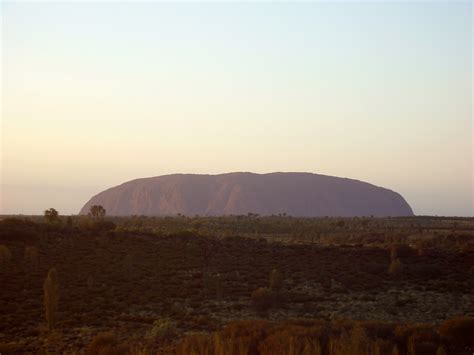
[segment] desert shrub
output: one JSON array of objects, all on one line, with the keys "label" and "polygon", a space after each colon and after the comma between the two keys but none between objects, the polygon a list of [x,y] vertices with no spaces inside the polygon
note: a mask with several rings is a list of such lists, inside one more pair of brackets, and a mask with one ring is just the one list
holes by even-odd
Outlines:
[{"label": "desert shrub", "polygon": [[212,340],[213,340],[213,348],[215,354],[258,354],[258,345],[265,337],[269,331],[270,323],[265,321],[250,320],[248,321],[240,321],[231,323],[218,332],[214,333]]},{"label": "desert shrub", "polygon": [[400,261],[400,259],[396,258],[391,261],[388,271],[388,273],[392,275],[399,275],[402,269],[402,265]]},{"label": "desert shrub", "polygon": [[24,256],[25,262],[29,265],[33,267],[37,267],[39,263],[39,252],[37,248],[33,246],[26,246],[25,249]]},{"label": "desert shrub", "polygon": [[395,329],[395,324],[390,322],[375,320],[369,320],[361,322],[361,323],[367,334],[367,335],[373,339],[377,338],[388,339],[393,339],[393,333]]},{"label": "desert shrub", "polygon": [[115,223],[113,223],[113,222],[100,219],[101,220],[94,221],[90,226],[91,229],[95,231],[111,231],[115,229],[116,227]]},{"label": "desert shrub", "polygon": [[8,247],[4,245],[0,245],[0,265],[3,264],[8,263],[12,258],[12,254]]},{"label": "desert shrub", "polygon": [[[440,345],[439,336],[432,325],[422,324],[401,324],[396,326],[390,323],[368,321],[355,323],[349,320],[336,320],[329,322],[304,319],[277,323],[260,320],[239,321],[230,323],[220,330],[210,334],[194,334],[184,337],[177,345],[177,355],[192,354],[244,354],[277,355],[281,354],[300,355],[318,354],[341,355],[446,355],[446,349]],[[468,340],[472,334],[467,326],[462,332]],[[461,328],[449,327],[454,333]],[[454,324],[456,319],[445,323]],[[382,326],[382,330],[376,329],[378,325]]]},{"label": "desert shrub", "polygon": [[122,272],[123,276],[125,279],[129,279],[133,276],[134,270],[134,258],[131,254],[127,254],[123,259],[121,263]]},{"label": "desert shrub", "polygon": [[176,324],[172,321],[168,319],[159,319],[155,320],[150,330],[147,335],[147,339],[160,340],[167,340],[172,338],[177,332],[176,328]]},{"label": "desert shrub", "polygon": [[407,343],[409,338],[415,335],[419,339],[428,340],[432,340],[437,338],[437,334],[431,325],[427,324],[400,324],[395,327],[394,332],[395,337],[399,342],[403,343]]},{"label": "desert shrub", "polygon": [[373,354],[376,355],[385,355],[383,354],[392,355],[399,355],[398,346],[397,348],[396,344],[388,340],[376,339],[373,343]]},{"label": "desert shrub", "polygon": [[0,221],[0,225],[4,226],[13,227],[21,227],[26,228],[35,226],[35,223],[30,220],[26,218],[10,217],[6,217]]},{"label": "desert shrub", "polygon": [[187,336],[180,340],[176,346],[175,351],[176,355],[209,355],[214,354],[212,343],[209,335],[204,333],[195,333]]},{"label": "desert shrub", "polygon": [[269,283],[269,287],[270,291],[275,292],[280,292],[283,286],[283,279],[281,274],[278,270],[274,269],[270,272]]},{"label": "desert shrub", "polygon": [[202,278],[201,282],[202,286],[202,291],[205,295],[209,290],[211,282],[211,277],[207,271],[208,270],[204,270],[202,274]]},{"label": "desert shrub", "polygon": [[430,355],[435,354],[438,348],[438,344],[432,341],[420,339],[417,339],[416,335],[413,335],[409,340],[407,345],[408,351],[407,350],[407,355]]},{"label": "desert shrub", "polygon": [[56,323],[57,319],[57,310],[59,295],[58,288],[59,288],[56,269],[53,268],[49,270],[48,275],[43,284],[44,298],[45,316],[48,324],[48,328],[51,330],[53,329]]},{"label": "desert shrub", "polygon": [[398,249],[397,245],[393,244],[390,247],[390,258],[391,260],[395,260],[398,256]]},{"label": "desert shrub", "polygon": [[89,230],[93,229],[93,225],[94,223],[91,219],[86,216],[78,216],[77,219],[77,223],[78,227],[82,230]]},{"label": "desert shrub", "polygon": [[252,292],[251,297],[251,299],[255,307],[258,311],[264,311],[268,310],[271,306],[273,300],[272,293],[268,288],[264,287],[260,287]]},{"label": "desert shrub", "polygon": [[88,290],[92,290],[94,288],[95,284],[95,278],[91,275],[89,275],[86,281],[87,286]]},{"label": "desert shrub", "polygon": [[186,317],[188,310],[186,306],[182,303],[178,302],[174,302],[169,306],[169,310],[173,318],[177,318],[177,319]]},{"label": "desert shrub", "polygon": [[347,290],[345,286],[340,282],[335,280],[336,279],[331,279],[330,282],[330,288],[332,292],[339,293],[347,292]]},{"label": "desert shrub", "polygon": [[72,228],[73,224],[73,220],[71,216],[68,216],[66,219],[66,225],[68,228]]},{"label": "desert shrub", "polygon": [[468,275],[472,278],[474,278],[474,266],[471,266],[469,270]]},{"label": "desert shrub", "polygon": [[439,337],[432,325],[424,324],[400,324],[395,327],[394,334],[402,352],[410,355],[419,354],[421,355],[426,354],[434,354],[437,348],[437,344],[439,341]]},{"label": "desert shrub", "polygon": [[406,244],[397,244],[396,246],[395,244],[396,252],[396,258],[403,258],[417,255],[417,253],[416,249],[413,248]]},{"label": "desert shrub", "polygon": [[428,279],[435,278],[439,276],[444,274],[446,271],[441,265],[419,265],[415,270],[416,274],[423,278]]},{"label": "desert shrub", "polygon": [[113,333],[109,332],[99,333],[99,334],[95,336],[87,347],[86,354],[91,355],[126,355],[130,354],[130,349],[128,346],[119,344],[117,337]]},{"label": "desert shrub", "polygon": [[357,322],[350,331],[343,329],[338,337],[334,336],[329,340],[328,347],[328,355],[345,355],[349,354],[354,355],[376,355],[387,354],[398,355],[398,349],[392,341],[377,338],[373,339],[369,337],[362,324]]},{"label": "desert shrub", "polygon": [[217,274],[216,277],[216,299],[219,301],[223,300],[222,299],[222,293],[223,295],[222,286],[222,278],[220,274]]},{"label": "desert shrub", "polygon": [[28,241],[36,238],[37,235],[35,230],[37,226],[36,224],[26,219],[12,218],[6,218],[0,221],[0,234],[2,240],[23,241]]},{"label": "desert shrub", "polygon": [[292,324],[288,325],[284,325],[270,334],[259,344],[258,348],[260,355],[285,354],[291,355],[304,354],[308,354],[321,355],[323,348],[321,342],[321,338],[323,338],[323,330],[321,327],[294,325]]},{"label": "desert shrub", "polygon": [[441,337],[447,341],[452,345],[461,346],[474,346],[474,317],[460,317],[448,320],[447,320],[440,326],[438,331]]},{"label": "desert shrub", "polygon": [[17,344],[0,342],[0,354],[4,355],[17,354],[19,354],[18,353],[16,345]]}]

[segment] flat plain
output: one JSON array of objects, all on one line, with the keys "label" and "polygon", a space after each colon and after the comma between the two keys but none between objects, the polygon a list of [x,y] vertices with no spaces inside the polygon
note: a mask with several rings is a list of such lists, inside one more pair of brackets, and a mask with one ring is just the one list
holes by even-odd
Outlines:
[{"label": "flat plain", "polygon": [[[309,354],[313,353],[342,354],[345,342],[358,341],[367,345],[365,354],[379,353],[418,354],[469,354],[473,351],[474,317],[474,218],[411,217],[399,218],[295,218],[283,215],[266,217],[250,214],[243,216],[215,217],[108,217],[98,222],[85,216],[62,217],[56,223],[48,223],[41,217],[4,217],[0,223],[1,266],[0,275],[0,348],[2,352],[113,353],[159,353],[259,354],[282,353]],[[51,267],[57,271],[58,299],[54,327],[50,329],[45,319],[44,282]],[[295,347],[288,348],[291,338]]]}]

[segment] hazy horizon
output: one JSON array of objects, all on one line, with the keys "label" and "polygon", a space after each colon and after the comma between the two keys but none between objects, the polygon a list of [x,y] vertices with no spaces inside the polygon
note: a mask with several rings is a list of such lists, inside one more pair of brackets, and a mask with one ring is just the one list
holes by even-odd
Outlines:
[{"label": "hazy horizon", "polygon": [[66,215],[77,213],[90,197],[105,189],[132,179],[176,173],[216,174],[243,171],[266,173],[280,171],[305,172],[357,179],[398,192],[407,200],[416,215],[474,216],[472,90],[473,2],[383,2],[247,3],[31,3],[11,1],[1,3],[2,53],[1,185],[0,214],[39,214],[51,206]]}]

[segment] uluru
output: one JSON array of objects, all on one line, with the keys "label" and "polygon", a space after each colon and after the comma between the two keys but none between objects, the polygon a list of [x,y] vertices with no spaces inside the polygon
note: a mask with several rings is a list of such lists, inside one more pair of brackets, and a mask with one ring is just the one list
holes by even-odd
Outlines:
[{"label": "uluru", "polygon": [[207,216],[255,214],[264,215],[286,214],[291,216],[306,217],[338,216],[343,217],[366,216],[413,216],[412,209],[402,196],[394,191],[357,180],[310,173],[274,173],[260,174],[243,172],[214,175],[194,174],[175,174],[136,179],[108,189],[95,195],[82,208],[79,214],[86,214],[92,205],[102,205],[106,210],[108,215],[117,216],[137,215],[160,216],[180,214],[190,216],[198,215]]}]

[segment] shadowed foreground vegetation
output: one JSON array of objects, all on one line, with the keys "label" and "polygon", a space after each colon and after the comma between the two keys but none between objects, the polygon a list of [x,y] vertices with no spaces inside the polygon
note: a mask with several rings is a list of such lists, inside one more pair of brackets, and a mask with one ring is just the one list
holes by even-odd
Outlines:
[{"label": "shadowed foreground vegetation", "polygon": [[471,354],[474,350],[474,291],[474,219],[436,218],[430,217],[390,218],[313,219],[282,216],[262,217],[256,215],[207,218],[203,217],[145,217],[113,218],[101,216],[50,217],[40,217],[4,218],[0,224],[0,352],[111,353],[243,354]]},{"label": "shadowed foreground vegetation", "polygon": [[[163,352],[177,355],[200,354],[212,355],[217,354],[259,354],[263,355],[280,354],[296,355],[311,354],[331,355],[350,354],[354,355],[401,354],[468,354],[474,343],[472,332],[474,328],[474,318],[459,318],[446,321],[439,326],[424,324],[400,324],[377,321],[367,321],[357,322],[345,320],[328,321],[314,320],[296,320],[281,322],[271,322],[264,320],[249,320],[233,322],[219,330],[211,333],[190,333],[173,344],[161,348]],[[142,345],[132,345],[128,343],[121,343],[113,333],[101,333],[94,338],[87,348],[88,353],[133,354],[147,354],[153,352]]]}]

